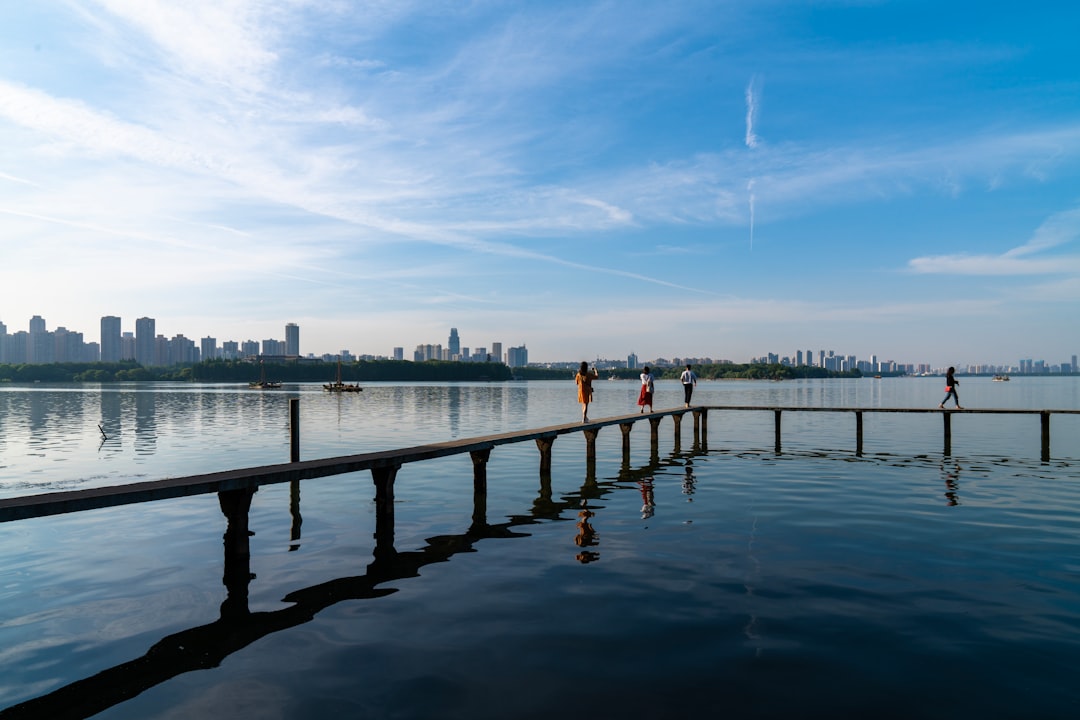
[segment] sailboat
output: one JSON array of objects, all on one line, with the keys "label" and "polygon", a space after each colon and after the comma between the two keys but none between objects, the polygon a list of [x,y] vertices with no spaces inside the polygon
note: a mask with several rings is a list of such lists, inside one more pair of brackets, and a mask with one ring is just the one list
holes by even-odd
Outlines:
[{"label": "sailboat", "polygon": [[266,381],[265,368],[261,360],[260,362],[260,381],[249,382],[249,388],[254,389],[279,389],[283,386],[281,382],[273,381]]},{"label": "sailboat", "polygon": [[323,384],[324,391],[343,393],[347,392],[362,392],[363,388],[357,384],[352,384],[344,383],[341,378],[341,361],[339,356],[337,364],[337,373],[335,382]]}]

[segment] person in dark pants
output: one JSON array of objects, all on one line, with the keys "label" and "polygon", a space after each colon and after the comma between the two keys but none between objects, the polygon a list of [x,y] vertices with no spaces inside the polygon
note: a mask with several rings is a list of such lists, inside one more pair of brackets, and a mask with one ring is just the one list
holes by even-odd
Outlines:
[{"label": "person in dark pants", "polygon": [[685,369],[682,373],[680,377],[684,390],[684,399],[685,407],[689,408],[694,387],[696,386],[697,380],[697,376],[692,370],[690,364],[687,364]]},{"label": "person in dark pants", "polygon": [[944,403],[948,401],[951,396],[954,400],[956,409],[963,409],[959,404],[958,394],[956,387],[958,383],[954,376],[955,368],[950,366],[947,371],[945,392],[946,390],[946,395],[942,402],[938,405],[940,409],[944,409]]}]

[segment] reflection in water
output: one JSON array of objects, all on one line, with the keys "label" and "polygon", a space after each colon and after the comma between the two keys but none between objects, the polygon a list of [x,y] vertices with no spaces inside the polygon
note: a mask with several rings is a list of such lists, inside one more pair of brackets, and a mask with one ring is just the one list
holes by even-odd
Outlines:
[{"label": "reflection in water", "polygon": [[688,458],[685,462],[684,469],[684,476],[682,482],[682,493],[687,496],[687,502],[693,502],[693,495],[695,491],[697,481],[694,472],[692,459]]},{"label": "reflection in water", "polygon": [[139,455],[153,455],[156,449],[157,441],[157,424],[156,420],[157,406],[157,394],[152,392],[136,392],[134,396],[135,400],[135,452]]},{"label": "reflection in water", "polygon": [[945,483],[946,489],[945,495],[948,506],[958,506],[960,503],[958,491],[959,485],[959,479],[961,467],[957,460],[948,458],[943,458],[941,464],[941,473]]},{"label": "reflection in water", "polygon": [[654,485],[652,476],[641,480],[638,483],[642,499],[641,518],[644,520],[653,517],[655,510]]},{"label": "reflection in water", "polygon": [[[587,500],[583,500],[580,511],[578,512],[577,533],[575,537],[575,543],[578,547],[587,548],[598,545],[597,533],[590,522],[590,518],[594,517],[595,513],[588,509]],[[576,554],[576,559],[583,564],[599,560],[599,552],[584,549]]]}]

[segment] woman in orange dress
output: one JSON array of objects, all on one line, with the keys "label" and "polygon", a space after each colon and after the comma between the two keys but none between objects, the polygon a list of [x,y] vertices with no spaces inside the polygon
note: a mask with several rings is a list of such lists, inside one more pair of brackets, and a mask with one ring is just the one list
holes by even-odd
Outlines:
[{"label": "woman in orange dress", "polygon": [[576,375],[575,379],[578,389],[578,402],[582,404],[582,422],[588,422],[587,412],[588,406],[592,400],[593,391],[592,388],[592,380],[599,376],[595,368],[589,369],[588,362],[582,361],[579,370]]}]

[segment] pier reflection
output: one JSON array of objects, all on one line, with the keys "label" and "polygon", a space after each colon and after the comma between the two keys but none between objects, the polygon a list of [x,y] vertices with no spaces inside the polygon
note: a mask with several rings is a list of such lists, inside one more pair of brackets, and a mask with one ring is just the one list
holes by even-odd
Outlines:
[{"label": "pier reflection", "polygon": [[[376,520],[374,556],[364,575],[339,578],[291,592],[281,599],[290,605],[280,610],[251,612],[248,601],[250,584],[257,577],[251,570],[249,515],[255,488],[218,492],[219,505],[227,525],[223,537],[223,582],[226,592],[217,621],[168,635],[152,646],[144,655],[58,689],[50,693],[0,711],[0,719],[27,718],[87,718],[186,672],[217,667],[229,656],[265,636],[312,620],[323,610],[342,601],[380,598],[398,591],[384,584],[418,576],[423,566],[447,561],[457,553],[472,552],[480,540],[522,538],[530,535],[517,529],[542,522],[576,520],[576,559],[586,565],[599,559],[599,535],[593,524],[603,496],[625,489],[625,481],[651,480],[660,468],[684,465],[694,453],[674,453],[663,459],[653,453],[645,466],[631,467],[626,459],[616,478],[603,482],[597,481],[595,458],[588,460],[585,479],[578,491],[554,499],[550,472],[541,475],[538,493],[527,512],[493,524],[486,519],[486,450],[474,454],[474,505],[469,528],[461,533],[429,537],[418,551],[398,551],[394,545],[393,482],[397,467],[382,468],[372,473],[376,486]],[[289,488],[292,515],[291,540],[299,540],[299,483]]]}]

